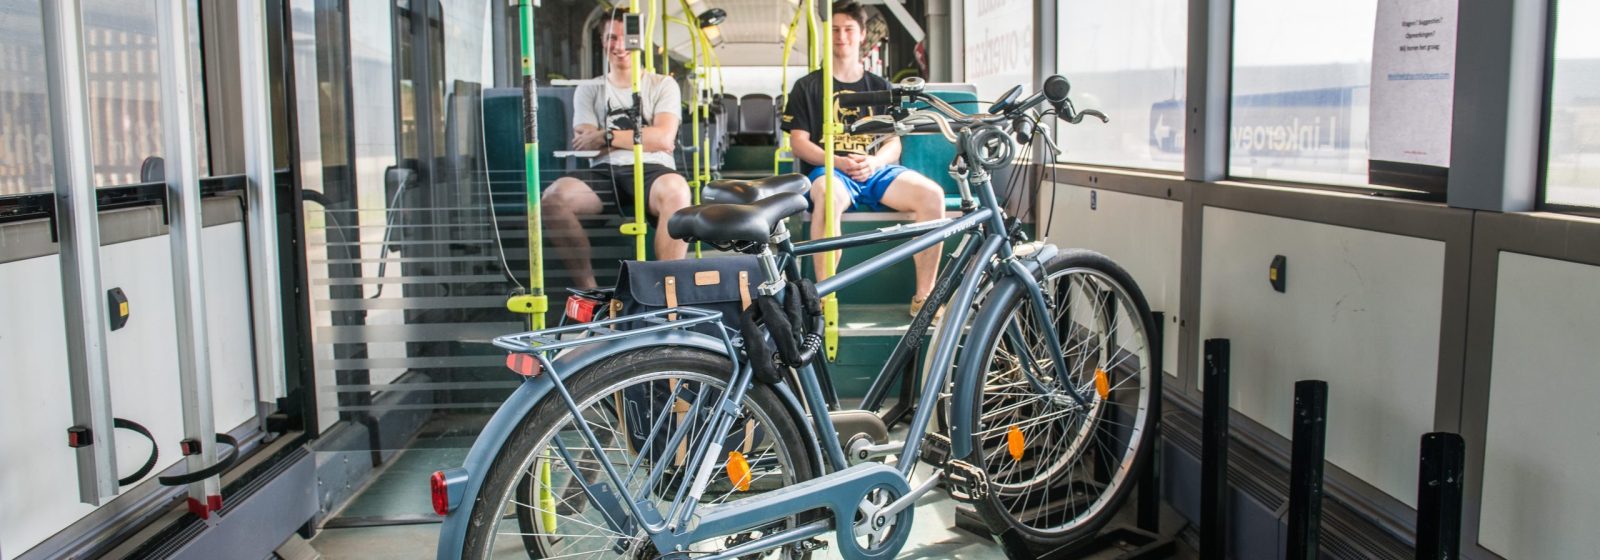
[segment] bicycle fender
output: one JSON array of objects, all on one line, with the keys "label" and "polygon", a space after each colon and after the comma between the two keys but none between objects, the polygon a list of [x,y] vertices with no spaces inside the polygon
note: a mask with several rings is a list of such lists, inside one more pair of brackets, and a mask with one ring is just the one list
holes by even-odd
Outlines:
[{"label": "bicycle fender", "polygon": [[[462,466],[447,472],[447,478],[453,480],[465,475],[464,489],[457,507],[446,516],[440,530],[440,537],[436,557],[441,560],[456,560],[460,558],[473,507],[495,458],[523,418],[555,388],[548,375],[540,375],[528,379],[504,402],[484,427],[469,452]],[[721,339],[700,333],[680,330],[672,330],[619,339],[610,343],[573,347],[552,360],[552,370],[564,380],[576,373],[611,356],[652,346],[687,346],[725,356],[729,351]]]},{"label": "bicycle fender", "polygon": [[[985,374],[987,355],[983,352],[964,352],[954,373],[951,413],[951,458],[966,460],[972,451],[971,438],[977,430],[977,420],[974,416],[975,400]],[[1059,249],[1051,244],[1044,244],[1028,255],[1018,258],[1015,262],[1036,280],[1041,278],[1045,264],[1059,253]],[[1008,311],[997,306],[986,306],[971,320],[969,332],[977,333],[1001,325],[1009,316]],[[987,301],[1004,301],[1019,292],[1027,289],[1016,275],[1002,275],[991,289]]]}]

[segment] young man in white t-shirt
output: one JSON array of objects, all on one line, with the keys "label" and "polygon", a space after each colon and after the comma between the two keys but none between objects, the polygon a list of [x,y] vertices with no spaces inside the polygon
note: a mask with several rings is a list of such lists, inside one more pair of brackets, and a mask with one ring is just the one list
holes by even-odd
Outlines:
[{"label": "young man in white t-shirt", "polygon": [[[633,106],[631,87],[631,58],[625,46],[623,10],[613,10],[604,24],[603,42],[610,70],[591,84],[580,86],[574,94],[574,136],[571,142],[572,150],[602,152],[591,161],[592,167],[558,179],[542,194],[541,205],[547,229],[557,234],[547,237],[574,277],[576,288],[595,288],[596,283],[590,261],[590,245],[578,218],[598,214],[604,209],[598,192],[615,192],[619,209],[625,217],[634,217],[633,125],[627,111]],[[681,94],[675,81],[666,75],[641,74],[641,105],[645,196],[648,217],[656,220],[655,258],[661,260],[682,259],[688,244],[671,238],[666,231],[668,217],[691,203],[690,189],[684,177],[675,171],[674,152],[681,116]]]}]

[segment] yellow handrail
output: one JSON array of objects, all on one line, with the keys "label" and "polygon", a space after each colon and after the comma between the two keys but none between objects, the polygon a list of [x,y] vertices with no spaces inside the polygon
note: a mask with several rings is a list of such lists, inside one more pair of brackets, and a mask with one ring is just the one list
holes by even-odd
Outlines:
[{"label": "yellow handrail", "polygon": [[[642,261],[647,260],[646,251],[646,205],[645,196],[642,127],[645,107],[636,107],[640,114],[635,118],[632,149],[633,159],[634,207],[635,220],[631,223],[622,225],[622,234],[635,236],[636,260]],[[630,83],[632,96],[642,104],[641,93],[641,51],[630,51]],[[630,0],[630,12],[636,15],[640,13],[639,0]]]},{"label": "yellow handrail", "polygon": [[[806,22],[808,31],[814,28],[808,10],[796,10],[785,37],[780,75],[780,95],[784,100],[783,106],[776,107],[780,115],[785,114],[789,99],[783,90],[788,87],[787,77],[793,46],[797,38],[797,33],[801,20]],[[792,147],[789,143],[788,135],[780,134],[777,148],[774,153],[773,174],[777,176],[781,171],[781,163],[786,160],[782,155],[786,149],[792,151]],[[792,153],[787,161],[793,162]],[[808,59],[808,65],[812,63]]]},{"label": "yellow handrail", "polygon": [[[834,97],[834,81],[832,71],[832,4],[825,1],[822,25],[822,45],[816,49],[826,53],[821,59],[822,100],[825,108],[823,118],[825,194],[822,206],[824,215],[824,237],[837,237],[839,233],[833,205],[836,179],[834,161],[836,120],[839,108]],[[825,329],[824,338],[825,353],[830,361],[836,359],[839,346],[837,292],[828,295],[824,300]],[[835,260],[836,252],[823,252],[822,266],[816,277],[819,282],[834,275],[838,264]],[[815,0],[808,0],[808,11],[815,11]]]}]

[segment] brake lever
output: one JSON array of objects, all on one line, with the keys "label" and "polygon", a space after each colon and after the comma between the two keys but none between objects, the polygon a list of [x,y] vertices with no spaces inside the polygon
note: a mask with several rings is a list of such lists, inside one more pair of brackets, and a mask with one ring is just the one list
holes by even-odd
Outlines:
[{"label": "brake lever", "polygon": [[1108,123],[1109,119],[1105,114],[1097,110],[1085,110],[1072,114],[1070,107],[1066,112],[1060,115],[1061,119],[1069,123],[1075,125],[1081,123],[1085,117],[1093,116],[1099,118],[1104,123]]}]

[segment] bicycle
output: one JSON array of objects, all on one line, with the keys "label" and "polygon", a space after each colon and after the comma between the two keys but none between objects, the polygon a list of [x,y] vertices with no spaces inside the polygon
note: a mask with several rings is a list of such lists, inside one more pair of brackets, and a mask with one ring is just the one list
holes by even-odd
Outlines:
[{"label": "bicycle", "polygon": [[[961,190],[962,216],[794,244],[783,222],[807,207],[791,181],[723,193],[749,204],[704,204],[677,213],[668,224],[672,236],[758,256],[762,268],[757,301],[733,324],[717,312],[683,307],[500,337],[494,343],[522,359],[525,381],[487,424],[462,467],[434,474],[435,508],[443,514],[439,558],[514,556],[545,559],[591,557],[706,559],[807,558],[827,534],[844,559],[892,558],[906,544],[916,500],[944,483],[953,498],[976,505],[994,533],[1046,545],[1092,536],[1117,512],[1149,454],[1150,401],[1159,394],[1160,374],[1150,369],[1152,318],[1142,293],[1127,273],[1103,255],[1026,241],[995,195],[989,175],[1012,161],[1022,145],[1047,137],[1033,132],[1051,114],[1073,125],[1100,112],[1073,109],[1066,79],[1053,75],[1039,92],[1023,100],[1019,85],[983,113],[966,114],[922,90],[921,80],[909,80],[888,91],[841,95],[840,106],[891,106],[890,114],[856,121],[853,132],[942,134],[958,147],[951,169]],[[948,438],[926,432],[936,407],[918,406],[904,441],[886,442],[866,433],[839,433],[834,420],[852,412],[832,410],[813,361],[822,343],[821,297],[958,234],[964,239],[923,310],[888,361],[910,360],[940,305],[948,305],[936,340],[955,341],[935,346],[919,403],[947,397]],[[800,275],[801,256],[892,241],[903,243],[815,285]],[[918,463],[932,465],[934,474],[912,486]],[[905,109],[904,102],[923,102],[927,108]]]}]

